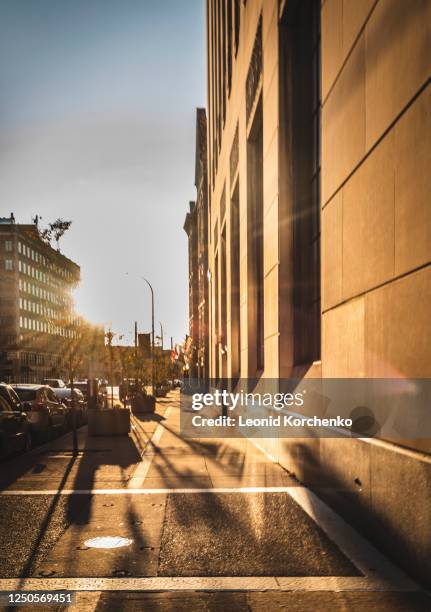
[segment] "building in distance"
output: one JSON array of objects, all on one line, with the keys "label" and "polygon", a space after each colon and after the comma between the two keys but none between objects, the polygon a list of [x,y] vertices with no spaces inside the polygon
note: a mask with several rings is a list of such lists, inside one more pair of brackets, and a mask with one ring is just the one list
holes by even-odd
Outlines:
[{"label": "building in distance", "polygon": [[17,224],[12,213],[9,218],[0,218],[0,379],[7,382],[38,383],[44,378],[67,377],[67,355],[77,337],[78,318],[74,312],[72,292],[80,281],[80,267],[41,238],[37,224]]}]

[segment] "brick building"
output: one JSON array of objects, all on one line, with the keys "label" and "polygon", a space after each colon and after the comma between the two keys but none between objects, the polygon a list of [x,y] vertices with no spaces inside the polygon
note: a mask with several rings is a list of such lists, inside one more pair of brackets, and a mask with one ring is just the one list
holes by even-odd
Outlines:
[{"label": "brick building", "polygon": [[191,344],[188,353],[189,377],[203,381],[208,379],[209,371],[208,294],[208,203],[207,166],[207,127],[205,109],[198,108],[196,112],[196,139],[195,172],[196,202],[190,202],[190,207],[185,219],[184,228],[188,236],[189,260],[189,334],[191,338]]}]

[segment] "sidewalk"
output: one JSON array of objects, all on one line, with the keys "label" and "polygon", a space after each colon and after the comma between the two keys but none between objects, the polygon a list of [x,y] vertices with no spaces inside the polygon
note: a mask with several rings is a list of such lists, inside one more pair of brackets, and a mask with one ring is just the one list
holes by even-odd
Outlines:
[{"label": "sidewalk", "polygon": [[[10,568],[1,575],[0,588],[65,588],[95,592],[78,594],[80,609],[143,609],[147,610],[216,609],[246,610],[275,609],[282,603],[292,609],[347,610],[379,609],[384,610],[431,610],[430,601],[402,574],[311,493],[270,460],[248,439],[183,440],[179,428],[179,396],[176,392],[158,401],[156,415],[134,417],[130,437],[87,438],[85,428],[79,432],[79,456],[73,458],[71,434],[10,464],[0,477],[0,504],[8,504],[23,525],[30,511],[34,527],[21,542],[19,534],[8,534],[2,547],[14,550],[14,561],[1,552],[0,566]],[[103,548],[93,548],[93,539],[98,538],[125,538],[121,548],[110,548],[110,540],[102,541]],[[24,582],[15,579],[24,572],[28,577]],[[270,593],[253,594],[256,590]]]}]

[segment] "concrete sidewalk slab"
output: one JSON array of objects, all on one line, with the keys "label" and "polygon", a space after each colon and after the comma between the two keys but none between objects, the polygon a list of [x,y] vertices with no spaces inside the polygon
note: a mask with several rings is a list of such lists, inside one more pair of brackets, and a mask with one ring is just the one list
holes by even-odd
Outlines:
[{"label": "concrete sidewalk slab", "polygon": [[355,576],[360,574],[355,567],[296,503],[285,493],[252,493],[245,496],[240,494],[191,494],[169,495],[160,553],[159,575],[172,576]]}]

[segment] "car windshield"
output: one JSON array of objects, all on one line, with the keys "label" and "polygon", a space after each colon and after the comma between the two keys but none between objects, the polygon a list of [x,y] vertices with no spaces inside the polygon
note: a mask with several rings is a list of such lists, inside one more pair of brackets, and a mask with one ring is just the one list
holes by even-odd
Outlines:
[{"label": "car windshield", "polygon": [[2,397],[11,405],[12,409],[19,410],[21,409],[21,405],[20,400],[16,393],[11,387],[2,385],[0,388],[0,397]]},{"label": "car windshield", "polygon": [[32,401],[37,398],[36,397],[37,390],[35,389],[16,388],[15,390],[19,398],[23,401]]},{"label": "car windshield", "polygon": [[0,395],[0,412],[9,412],[11,411],[11,407],[9,403]]}]

